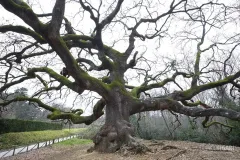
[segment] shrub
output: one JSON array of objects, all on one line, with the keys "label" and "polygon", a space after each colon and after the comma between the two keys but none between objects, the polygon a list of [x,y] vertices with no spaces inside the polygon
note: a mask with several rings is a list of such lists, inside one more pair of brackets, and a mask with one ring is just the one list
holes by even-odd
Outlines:
[{"label": "shrub", "polygon": [[0,130],[0,134],[12,132],[20,132],[33,131],[50,130],[60,130],[62,129],[62,125],[57,123],[51,123],[36,121],[23,120],[13,119],[0,119],[0,126],[1,126]]},{"label": "shrub", "polygon": [[240,146],[240,122],[234,121],[230,121],[230,124],[235,127],[233,129],[229,134],[228,137],[228,145],[233,145]]}]

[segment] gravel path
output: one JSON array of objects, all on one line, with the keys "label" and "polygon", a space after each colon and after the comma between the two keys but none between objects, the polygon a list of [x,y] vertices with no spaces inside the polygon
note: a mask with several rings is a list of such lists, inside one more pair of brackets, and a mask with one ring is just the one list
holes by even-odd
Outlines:
[{"label": "gravel path", "polygon": [[21,154],[14,156],[1,159],[4,160],[82,160],[128,160],[187,160],[227,160],[225,159],[232,160],[240,160],[240,147],[217,145],[199,143],[180,141],[143,141],[143,143],[152,149],[152,153],[150,152],[146,154],[142,155],[132,155],[129,153],[122,153],[106,154],[94,152],[90,153],[87,153],[87,149],[91,147],[93,144],[82,145],[66,146],[52,146],[43,148],[26,153]]}]

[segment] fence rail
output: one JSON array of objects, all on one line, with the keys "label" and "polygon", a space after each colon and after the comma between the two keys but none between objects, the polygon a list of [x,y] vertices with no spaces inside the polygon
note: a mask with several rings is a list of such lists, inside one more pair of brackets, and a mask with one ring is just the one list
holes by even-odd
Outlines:
[{"label": "fence rail", "polygon": [[2,158],[16,155],[20,153],[24,153],[29,151],[37,149],[51,145],[63,141],[74,138],[81,136],[81,134],[76,134],[78,135],[73,135],[66,137],[59,138],[51,140],[45,141],[46,142],[41,142],[25,146],[17,147],[15,147],[12,149],[0,152],[0,159]]}]

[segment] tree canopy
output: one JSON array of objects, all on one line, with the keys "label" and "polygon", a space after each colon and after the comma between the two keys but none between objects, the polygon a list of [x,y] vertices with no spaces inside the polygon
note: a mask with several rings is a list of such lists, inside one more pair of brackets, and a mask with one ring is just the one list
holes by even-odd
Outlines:
[{"label": "tree canopy", "polygon": [[[32,89],[31,96],[20,96],[10,99],[2,98],[1,109],[10,104],[17,101],[29,101],[51,112],[47,117],[52,120],[61,119],[68,119],[75,123],[81,123],[90,124],[105,114],[105,124],[94,138],[95,149],[99,151],[112,152],[118,150],[121,146],[126,144],[132,147],[137,146],[133,137],[135,131],[129,121],[129,116],[141,112],[150,111],[165,110],[194,117],[206,117],[205,123],[209,120],[209,116],[219,116],[240,121],[240,112],[231,109],[211,106],[211,95],[214,89],[224,86],[235,100],[238,101],[240,85],[239,81],[240,73],[239,60],[240,32],[239,28],[240,6],[239,2],[232,0],[227,2],[223,0],[174,0],[170,1],[144,0],[125,1],[121,0],[100,1],[82,0],[59,0],[47,2],[41,2],[37,0],[0,0],[2,14],[0,48],[1,52],[0,59],[1,74],[0,79],[0,93],[4,93],[21,85],[27,86]],[[75,95],[75,100],[85,96],[92,98],[96,97],[91,115],[83,115],[83,106],[75,106],[70,112],[63,111],[51,105],[54,100],[65,98],[62,94]],[[87,91],[93,95],[86,95]]]}]

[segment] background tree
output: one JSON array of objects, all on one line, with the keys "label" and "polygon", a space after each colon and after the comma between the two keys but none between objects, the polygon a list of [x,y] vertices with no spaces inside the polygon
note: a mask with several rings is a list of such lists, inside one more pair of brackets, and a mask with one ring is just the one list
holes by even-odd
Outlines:
[{"label": "background tree", "polygon": [[[94,138],[95,149],[99,151],[112,152],[117,150],[123,145],[127,145],[132,149],[139,149],[140,144],[134,139],[134,129],[129,120],[129,116],[140,112],[162,110],[166,110],[194,117],[206,117],[205,123],[209,120],[209,116],[220,116],[240,121],[240,112],[225,108],[214,108],[205,102],[199,101],[198,95],[206,94],[216,87],[225,86],[229,88],[240,88],[238,83],[240,74],[238,57],[239,49],[239,5],[236,1],[225,2],[204,0],[200,1],[175,0],[163,2],[159,1],[140,0],[128,1],[118,0],[93,2],[85,0],[59,0],[48,2],[42,2],[42,8],[40,2],[33,0],[26,1],[16,0],[0,0],[1,5],[4,9],[19,18],[14,21],[6,20],[0,27],[2,34],[0,63],[1,67],[1,85],[0,92],[2,93],[20,84],[27,84],[32,90],[32,96],[20,96],[0,103],[3,107],[13,102],[20,101],[28,101],[36,103],[41,107],[51,112],[47,117],[52,120],[61,119],[69,119],[74,123],[81,123],[90,124],[104,114],[103,110],[105,106],[105,124]],[[52,100],[67,98],[71,95],[76,95],[75,101],[82,96],[86,96],[87,91],[93,95],[89,98],[96,98],[90,102],[95,103],[91,116],[83,116],[81,106],[68,112],[56,108],[51,105]],[[7,15],[3,14],[3,18],[8,19]],[[210,79],[217,76],[218,80]],[[153,98],[156,92],[159,96]]]},{"label": "background tree", "polygon": [[[38,106],[27,102],[28,101],[20,101],[18,102],[12,103],[7,106],[6,105],[4,109],[1,113],[1,117],[4,118],[13,119],[17,119],[32,120],[37,119],[42,116],[42,112]],[[23,87],[18,89],[17,89],[12,93],[4,94],[4,96],[3,97],[8,100],[14,99],[14,98],[22,96],[28,96],[27,92],[29,91],[25,88]],[[45,118],[46,120],[46,117]]]}]

